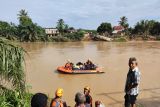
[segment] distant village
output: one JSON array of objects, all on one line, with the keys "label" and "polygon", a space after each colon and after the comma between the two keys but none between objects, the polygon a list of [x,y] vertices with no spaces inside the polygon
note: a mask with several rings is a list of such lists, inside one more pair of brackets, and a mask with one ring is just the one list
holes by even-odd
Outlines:
[{"label": "distant village", "polygon": [[[50,37],[54,36],[58,36],[60,33],[58,29],[56,28],[44,28],[45,30],[46,35],[48,35]],[[119,25],[118,26],[114,26],[113,29],[112,34],[114,35],[118,35],[122,36],[125,34],[123,33],[125,29],[123,26]],[[77,29],[70,29],[66,32],[70,33],[74,33],[78,31]],[[91,34],[93,34],[88,32],[85,34],[89,34],[87,35]]]}]

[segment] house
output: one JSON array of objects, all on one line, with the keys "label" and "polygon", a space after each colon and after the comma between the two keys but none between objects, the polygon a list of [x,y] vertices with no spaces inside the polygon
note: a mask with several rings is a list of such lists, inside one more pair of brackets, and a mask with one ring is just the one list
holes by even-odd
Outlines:
[{"label": "house", "polygon": [[59,33],[58,29],[56,28],[45,28],[45,32],[49,37],[53,36],[57,36]]},{"label": "house", "polygon": [[121,35],[121,36],[125,33],[123,31],[126,29],[124,27],[119,25],[120,26],[115,26],[114,25],[112,34],[115,35]]},{"label": "house", "polygon": [[67,32],[70,33],[74,33],[78,31],[74,29],[73,29],[68,29]]}]

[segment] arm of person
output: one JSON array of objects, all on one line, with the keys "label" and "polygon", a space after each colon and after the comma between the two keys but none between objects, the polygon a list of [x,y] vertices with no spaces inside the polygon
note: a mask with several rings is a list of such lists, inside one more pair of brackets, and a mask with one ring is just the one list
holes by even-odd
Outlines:
[{"label": "arm of person", "polygon": [[50,107],[56,107],[56,103],[57,102],[53,101]]}]

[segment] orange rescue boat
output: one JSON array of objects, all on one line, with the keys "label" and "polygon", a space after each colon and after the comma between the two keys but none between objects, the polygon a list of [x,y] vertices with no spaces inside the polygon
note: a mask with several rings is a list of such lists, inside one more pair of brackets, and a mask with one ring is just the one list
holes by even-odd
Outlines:
[{"label": "orange rescue boat", "polygon": [[102,71],[101,70],[98,66],[95,70],[72,70],[68,69],[63,66],[61,66],[57,68],[57,72],[58,71],[62,73],[73,74],[96,74],[105,73]]}]

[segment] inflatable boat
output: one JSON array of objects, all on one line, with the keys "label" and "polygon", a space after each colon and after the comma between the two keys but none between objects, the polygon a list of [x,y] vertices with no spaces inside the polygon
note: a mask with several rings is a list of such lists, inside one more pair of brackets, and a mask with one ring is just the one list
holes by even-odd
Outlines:
[{"label": "inflatable boat", "polygon": [[102,71],[101,70],[98,66],[95,70],[72,70],[68,69],[63,66],[61,66],[57,68],[57,71],[61,73],[72,74],[96,74],[105,73]]}]

